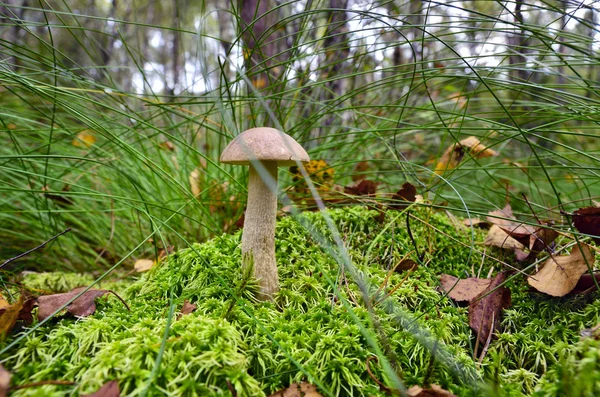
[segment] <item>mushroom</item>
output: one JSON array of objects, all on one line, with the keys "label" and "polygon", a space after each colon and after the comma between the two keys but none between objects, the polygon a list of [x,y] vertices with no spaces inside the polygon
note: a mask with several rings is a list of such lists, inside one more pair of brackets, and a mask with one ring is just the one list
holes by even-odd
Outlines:
[{"label": "mushroom", "polygon": [[245,270],[252,266],[254,276],[259,282],[260,289],[259,296],[260,300],[272,300],[273,294],[279,290],[279,282],[275,254],[275,241],[274,243],[277,206],[277,167],[295,165],[299,162],[309,162],[309,157],[305,150],[290,136],[274,128],[261,127],[247,130],[236,137],[223,151],[220,158],[221,163],[240,165],[249,165],[248,198],[242,237],[242,265]]}]

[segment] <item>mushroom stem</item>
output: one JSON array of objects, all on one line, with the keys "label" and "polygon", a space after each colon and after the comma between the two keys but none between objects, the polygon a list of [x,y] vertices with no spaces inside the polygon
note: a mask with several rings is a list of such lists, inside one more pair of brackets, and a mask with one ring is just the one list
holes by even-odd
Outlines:
[{"label": "mushroom stem", "polygon": [[[277,161],[261,161],[264,170],[257,170],[251,163],[249,167],[248,200],[242,237],[242,261],[245,271],[249,266],[253,266],[253,274],[259,282],[260,290],[258,298],[262,300],[270,300],[279,289],[279,284],[275,254],[275,242],[274,244],[277,204],[276,188],[277,184]],[[260,175],[265,170],[268,175]]]}]

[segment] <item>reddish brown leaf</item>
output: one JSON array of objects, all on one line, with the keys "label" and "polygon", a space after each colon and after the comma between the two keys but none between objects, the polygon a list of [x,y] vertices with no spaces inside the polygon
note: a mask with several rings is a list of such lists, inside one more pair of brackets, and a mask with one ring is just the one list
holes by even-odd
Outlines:
[{"label": "reddish brown leaf", "polygon": [[[38,297],[38,320],[42,321],[51,315],[62,306],[87,287],[80,287],[66,293],[48,295]],[[98,290],[90,289],[83,294],[67,307],[67,311],[77,317],[86,317],[94,313],[96,309],[95,299],[110,292],[109,290]]]},{"label": "reddish brown leaf", "polygon": [[577,230],[582,233],[594,236],[593,239],[596,243],[600,245],[600,208],[596,207],[585,207],[574,211],[573,218],[574,225]]},{"label": "reddish brown leaf", "polygon": [[375,195],[377,186],[376,182],[364,179],[357,184],[353,186],[349,186],[344,188],[345,193],[352,195],[363,196],[370,196]]},{"label": "reddish brown leaf", "polygon": [[399,273],[404,271],[411,270],[415,270],[418,268],[418,264],[414,261],[410,259],[403,259],[394,267],[394,271]]},{"label": "reddish brown leaf", "polygon": [[0,363],[0,397],[6,397],[10,388],[10,385],[11,375]]},{"label": "reddish brown leaf", "polygon": [[554,296],[560,297],[565,295],[573,290],[583,274],[588,271],[588,265],[593,266],[595,257],[587,245],[581,243],[581,251],[578,245],[574,246],[570,255],[558,256],[554,256],[548,259],[540,270],[534,275],[528,277],[527,281],[532,287],[541,292]]},{"label": "reddish brown leaf", "polygon": [[596,282],[600,283],[600,273],[594,273],[593,276],[587,272],[581,276],[574,288],[569,294],[580,294],[585,292],[592,288],[596,288]]},{"label": "reddish brown leaf", "polygon": [[456,397],[454,394],[446,390],[435,384],[431,384],[429,389],[424,389],[418,385],[413,386],[407,390],[407,396],[410,397]]},{"label": "reddish brown leaf", "polygon": [[301,382],[300,384],[292,383],[288,388],[279,390],[268,396],[269,397],[323,397],[317,390],[316,386],[306,382]]},{"label": "reddish brown leaf", "polygon": [[405,208],[416,200],[416,187],[409,182],[405,182],[402,186],[392,197],[390,202],[389,207],[400,210]]},{"label": "reddish brown leaf", "polygon": [[510,289],[503,287],[498,287],[506,280],[507,272],[502,272],[492,279],[488,287],[472,300],[469,306],[469,325],[476,333],[479,340],[484,344],[497,327],[500,321],[502,310],[510,306],[511,300]]},{"label": "reddish brown leaf", "polygon": [[197,305],[191,303],[187,300],[185,300],[181,310],[177,318],[179,319],[180,318],[185,315],[189,314],[195,311],[197,307]]},{"label": "reddish brown leaf", "polygon": [[470,302],[482,292],[488,288],[492,280],[490,279],[473,278],[459,279],[451,275],[443,274],[440,279],[441,288],[447,293],[449,297],[456,301],[465,301]]},{"label": "reddish brown leaf", "polygon": [[120,397],[120,392],[119,387],[117,381],[113,380],[106,383],[97,391],[91,394],[83,395],[81,397]]}]

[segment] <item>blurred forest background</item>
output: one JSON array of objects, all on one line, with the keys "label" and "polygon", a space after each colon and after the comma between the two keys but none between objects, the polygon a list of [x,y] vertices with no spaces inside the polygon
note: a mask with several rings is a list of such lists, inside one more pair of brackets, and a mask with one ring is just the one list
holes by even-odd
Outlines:
[{"label": "blurred forest background", "polygon": [[[349,186],[362,177],[376,182],[379,201],[408,181],[435,206],[473,216],[510,203],[525,216],[555,219],[561,228],[560,212],[588,205],[600,195],[599,121],[600,91],[600,5],[595,1],[471,1],[249,0],[237,1],[73,0],[69,1],[5,0],[0,4],[0,135],[0,258],[9,258],[70,227],[74,231],[56,240],[51,250],[28,257],[18,267],[82,270],[100,269],[130,258],[154,256],[171,245],[179,247],[233,230],[243,211],[245,200],[245,169],[218,165],[219,152],[237,133],[254,126],[267,125],[280,128],[298,140],[314,159],[322,160],[329,171],[325,178],[313,175],[323,195],[335,185]],[[472,135],[500,155],[487,160],[468,155],[456,169],[435,173],[435,166],[448,146]],[[282,171],[282,191],[294,192],[294,175]]]}]

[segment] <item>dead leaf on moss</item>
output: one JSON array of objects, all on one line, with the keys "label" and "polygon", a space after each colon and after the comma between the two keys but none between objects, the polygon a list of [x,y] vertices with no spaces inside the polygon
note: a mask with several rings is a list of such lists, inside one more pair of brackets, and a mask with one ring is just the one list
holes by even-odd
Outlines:
[{"label": "dead leaf on moss", "polygon": [[468,152],[473,158],[482,158],[499,155],[493,150],[486,147],[474,136],[471,136],[467,138],[451,145],[445,151],[435,167],[435,173],[439,175],[443,174],[446,171],[456,168],[462,161]]},{"label": "dead leaf on moss", "polygon": [[591,290],[592,289],[597,289],[596,283],[600,284],[600,273],[596,272],[592,275],[589,272],[585,272],[580,278],[574,288],[569,294],[581,294]]},{"label": "dead leaf on moss", "polygon": [[487,288],[488,288],[492,280],[492,279],[473,278],[459,279],[458,278],[444,273],[440,278],[441,289],[446,292],[450,298],[456,301],[464,301],[469,302],[471,301]]},{"label": "dead leaf on moss", "polygon": [[360,161],[362,162],[359,162],[355,165],[353,175],[352,173],[351,179],[355,182],[365,179],[366,177],[365,173],[369,170],[370,167],[369,162],[365,161]]},{"label": "dead leaf on moss", "polygon": [[588,265],[593,266],[595,257],[587,245],[581,244],[581,248],[574,246],[570,255],[554,256],[548,259],[537,273],[528,277],[527,281],[534,289],[552,296],[561,297],[572,291],[583,274],[588,271]]},{"label": "dead leaf on moss", "polygon": [[593,239],[596,243],[600,245],[600,208],[592,206],[578,209],[573,214],[573,222],[575,227],[579,232],[597,237],[593,237]]},{"label": "dead leaf on moss", "polygon": [[279,390],[268,396],[269,397],[324,397],[317,391],[317,387],[307,382],[301,382],[300,384],[292,383],[288,388]]},{"label": "dead leaf on moss", "polygon": [[512,237],[524,245],[528,243],[530,236],[535,233],[535,228],[518,221],[513,214],[511,206],[508,203],[503,209],[489,212],[487,219],[489,222],[499,227]]},{"label": "dead leaf on moss", "polygon": [[425,389],[416,385],[409,388],[406,393],[408,397],[457,397],[457,396],[435,384],[431,384],[429,389]]},{"label": "dead leaf on moss", "polygon": [[404,271],[415,270],[418,268],[418,264],[414,261],[411,259],[402,259],[394,268],[394,272],[400,273]]},{"label": "dead leaf on moss", "polygon": [[135,262],[134,266],[134,270],[139,273],[148,271],[149,270],[154,266],[155,263],[156,262],[150,259],[139,259]]},{"label": "dead leaf on moss", "polygon": [[99,389],[94,393],[81,396],[83,397],[120,397],[120,392],[119,387],[117,381],[113,380],[106,383]]},{"label": "dead leaf on moss", "polygon": [[6,308],[10,307],[10,305],[6,299],[2,296],[0,294],[0,310],[6,309]]},{"label": "dead leaf on moss", "polygon": [[10,388],[10,384],[11,376],[10,372],[8,371],[0,364],[0,397],[6,397]]},{"label": "dead leaf on moss", "polygon": [[484,244],[488,246],[494,246],[506,249],[517,249],[524,250],[525,246],[515,239],[510,236],[502,229],[496,225],[492,225],[485,239]]},{"label": "dead leaf on moss", "polygon": [[[42,321],[47,318],[86,288],[87,287],[80,287],[66,293],[54,294],[37,297],[38,309],[38,320]],[[108,293],[112,293],[118,297],[115,293],[109,290],[100,290],[90,289],[84,293],[67,307],[67,311],[77,317],[86,317],[94,313],[96,309],[95,299]]]},{"label": "dead leaf on moss", "polygon": [[509,289],[505,287],[498,287],[506,280],[507,272],[499,272],[491,281],[488,287],[475,297],[470,303],[468,311],[469,313],[469,326],[476,332],[478,340],[484,344],[493,333],[499,324],[502,311],[510,306],[511,302],[511,294]]},{"label": "dead leaf on moss", "polygon": [[191,303],[187,300],[185,300],[183,305],[177,318],[179,320],[182,316],[190,314],[196,310],[197,306],[197,305]]}]

